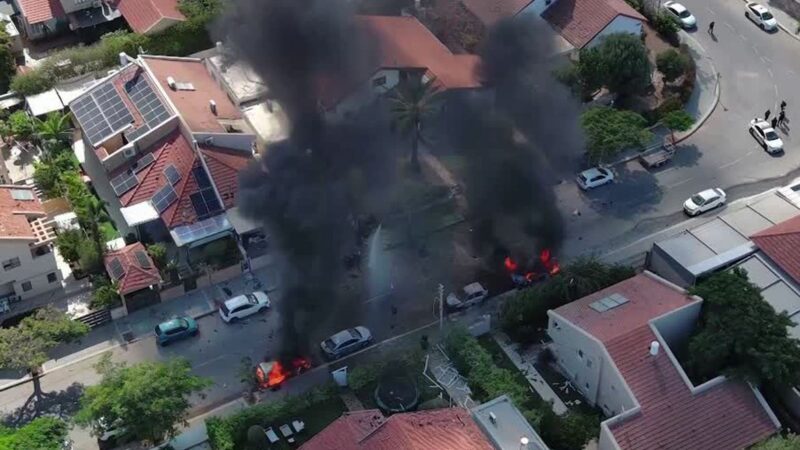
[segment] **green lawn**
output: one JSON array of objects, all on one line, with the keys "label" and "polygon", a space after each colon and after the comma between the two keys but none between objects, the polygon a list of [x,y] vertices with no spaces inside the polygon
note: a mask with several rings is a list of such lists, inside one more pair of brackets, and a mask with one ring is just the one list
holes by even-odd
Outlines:
[{"label": "green lawn", "polygon": [[119,238],[120,236],[119,232],[114,227],[113,223],[109,222],[100,222],[99,228],[102,234],[104,241],[107,242]]}]

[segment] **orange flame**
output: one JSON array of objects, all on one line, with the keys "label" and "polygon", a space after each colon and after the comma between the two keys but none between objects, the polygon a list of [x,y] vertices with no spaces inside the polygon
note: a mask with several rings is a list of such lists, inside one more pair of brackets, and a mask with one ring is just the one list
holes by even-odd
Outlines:
[{"label": "orange flame", "polygon": [[517,263],[513,261],[510,257],[506,257],[504,261],[504,265],[506,269],[510,272],[514,272],[516,271],[518,267]]},{"label": "orange flame", "polygon": [[267,376],[267,387],[274,387],[279,385],[288,377],[288,373],[283,366],[279,361],[275,361]]}]

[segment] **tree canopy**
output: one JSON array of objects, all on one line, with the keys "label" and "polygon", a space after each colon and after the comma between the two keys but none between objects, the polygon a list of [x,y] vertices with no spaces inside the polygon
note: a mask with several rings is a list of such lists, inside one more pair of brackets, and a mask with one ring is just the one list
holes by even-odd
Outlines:
[{"label": "tree canopy", "polygon": [[28,370],[35,373],[41,365],[49,359],[47,352],[61,342],[70,342],[83,336],[89,331],[89,327],[81,322],[75,321],[62,312],[50,307],[39,309],[34,315],[24,318],[17,327],[7,328],[0,328],[0,367]]},{"label": "tree canopy", "polygon": [[[159,443],[166,438],[174,436],[177,430],[177,425],[185,423],[190,406],[189,395],[200,393],[212,383],[208,380],[191,374],[191,367],[188,361],[181,359],[174,359],[164,363],[158,362],[145,362],[131,366],[121,363],[112,362],[108,354],[94,367],[103,378],[98,385],[88,387],[81,401],[81,409],[75,417],[76,423],[85,427],[94,425],[98,419],[102,418],[109,423],[121,423],[129,437],[154,443]],[[100,429],[93,429],[93,433],[99,433]]]},{"label": "tree canopy", "polygon": [[4,27],[0,27],[0,93],[4,93],[9,90],[11,79],[16,72],[16,64],[14,55],[12,51],[12,43],[10,37]]},{"label": "tree canopy", "polygon": [[584,85],[588,88],[605,86],[612,92],[618,95],[634,95],[641,94],[651,83],[652,66],[647,55],[647,50],[639,37],[626,33],[617,33],[606,36],[598,46],[580,51],[579,72]]},{"label": "tree canopy", "polygon": [[691,293],[704,299],[699,327],[690,340],[688,350],[688,366],[695,377],[708,379],[723,373],[755,384],[770,383],[777,385],[796,385],[800,379],[800,341],[789,336],[786,328],[794,325],[786,313],[777,313],[762,297],[759,289],[748,281],[746,273],[742,268],[716,274],[692,288]]},{"label": "tree canopy", "polygon": [[419,170],[418,149],[419,142],[422,138],[422,129],[425,123],[435,114],[441,98],[434,78],[424,82],[418,79],[410,79],[401,83],[389,100],[391,104],[390,108],[394,124],[402,134],[411,139],[411,165],[414,170]]},{"label": "tree canopy", "polygon": [[51,417],[41,417],[33,420],[24,426],[16,429],[0,425],[0,449],[5,450],[62,450],[62,445],[67,437],[68,429],[67,424],[63,421],[59,419]]},{"label": "tree canopy", "polygon": [[785,436],[776,436],[761,442],[752,447],[751,450],[796,450],[800,449],[800,437],[794,434],[789,434]]},{"label": "tree canopy", "polygon": [[684,109],[679,110],[675,110],[668,113],[661,118],[661,123],[670,130],[672,142],[675,142],[674,131],[680,131],[680,132],[689,130],[695,122],[695,119],[688,113]]},{"label": "tree canopy", "polygon": [[670,82],[675,80],[682,75],[689,69],[691,62],[688,56],[674,49],[668,49],[658,54],[656,60],[657,69],[662,73],[666,81]]},{"label": "tree canopy", "polygon": [[652,133],[645,129],[646,121],[641,115],[630,111],[619,110],[608,107],[592,107],[582,113],[581,122],[587,138],[587,144],[590,160],[595,163],[601,163],[625,149],[643,147],[652,139]]}]

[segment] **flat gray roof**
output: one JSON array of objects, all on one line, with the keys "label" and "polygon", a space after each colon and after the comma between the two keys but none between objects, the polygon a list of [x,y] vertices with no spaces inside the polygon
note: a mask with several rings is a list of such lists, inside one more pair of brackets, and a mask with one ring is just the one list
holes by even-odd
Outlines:
[{"label": "flat gray roof", "polygon": [[775,265],[765,256],[760,251],[735,266],[746,270],[750,281],[761,289],[762,296],[778,313],[785,312],[797,323],[800,317],[800,288]]},{"label": "flat gray roof", "polygon": [[[548,450],[548,448],[507,395],[503,395],[471,409],[472,415],[474,419],[493,443],[498,450],[521,450],[521,437],[527,437],[529,442],[525,450]],[[494,414],[495,420],[490,419],[490,413]]]}]

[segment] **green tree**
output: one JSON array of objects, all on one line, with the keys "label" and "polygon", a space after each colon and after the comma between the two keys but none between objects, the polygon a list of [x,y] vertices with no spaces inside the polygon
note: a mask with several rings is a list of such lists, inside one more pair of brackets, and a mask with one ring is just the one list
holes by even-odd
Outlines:
[{"label": "green tree", "polygon": [[77,230],[71,229],[59,232],[55,242],[61,256],[69,263],[78,263],[80,259],[80,248],[84,245],[87,239],[82,230]]},{"label": "green tree", "polygon": [[35,131],[33,119],[29,116],[27,112],[20,110],[11,114],[8,119],[8,123],[11,132],[17,140],[29,140]]},{"label": "green tree", "polygon": [[92,239],[85,239],[78,248],[78,252],[79,258],[78,262],[83,271],[93,274],[100,274],[103,270],[103,254],[99,253],[96,240]]},{"label": "green tree", "polygon": [[690,68],[691,62],[688,56],[674,49],[668,49],[658,54],[656,60],[656,66],[659,72],[661,72],[667,82],[672,82],[682,75]]},{"label": "green tree", "polygon": [[414,78],[401,83],[389,100],[391,105],[390,109],[393,117],[393,121],[399,132],[411,140],[411,166],[416,171],[420,170],[418,154],[418,147],[422,137],[423,125],[436,114],[438,105],[441,97],[434,78],[424,82],[420,79]]},{"label": "green tree", "polygon": [[75,210],[82,227],[88,230],[88,234],[95,244],[98,255],[102,256],[105,252],[105,246],[106,242],[100,227],[100,223],[110,221],[110,218],[105,208],[105,202],[90,194],[84,198],[82,204],[76,206]]},{"label": "green tree", "polygon": [[645,129],[646,121],[642,116],[630,111],[623,111],[608,107],[592,107],[582,113],[581,124],[586,134],[588,151],[591,161],[595,163],[601,163],[623,150],[630,148],[642,148],[652,139],[652,133]]},{"label": "green tree", "polygon": [[189,20],[205,24],[218,15],[219,15],[222,10],[222,0],[180,0],[178,6],[179,11]]},{"label": "green tree", "polygon": [[121,304],[121,299],[116,284],[111,282],[106,276],[101,275],[93,278],[92,283],[92,299],[90,305],[91,309],[96,310],[113,307]]},{"label": "green tree", "polygon": [[[133,438],[155,444],[175,435],[179,424],[185,424],[190,406],[189,397],[200,393],[212,384],[209,380],[191,374],[191,365],[185,359],[173,359],[167,362],[145,362],[130,366],[123,363],[113,363],[107,353],[95,367],[102,379],[98,385],[88,387],[81,401],[81,408],[75,417],[76,423],[85,427],[94,425],[100,417],[109,422],[123,424],[126,434]],[[101,431],[93,428],[94,433]]]},{"label": "green tree", "polygon": [[165,243],[155,243],[147,246],[147,251],[150,256],[153,260],[157,268],[162,271],[166,270],[167,260],[167,249]]},{"label": "green tree", "polygon": [[593,439],[598,437],[600,433],[600,425],[601,419],[599,415],[593,414],[589,414],[577,411],[570,411],[563,416],[558,416],[549,409],[545,410],[540,422],[539,430],[542,438],[552,450],[572,450],[584,448],[587,443]]},{"label": "green tree", "polygon": [[54,87],[57,80],[49,73],[41,69],[37,68],[23,74],[17,74],[12,78],[10,87],[12,91],[24,96],[34,95],[48,90]]},{"label": "green tree", "polygon": [[726,374],[759,385],[766,383],[781,386],[794,386],[800,381],[800,341],[789,336],[786,328],[795,325],[785,312],[778,314],[762,297],[759,289],[748,281],[746,272],[740,268],[716,274],[698,284],[689,292],[704,299],[699,325],[690,340],[688,348],[688,366],[695,377],[702,379],[708,379],[720,374]]},{"label": "green tree", "polygon": [[[0,26],[0,92],[4,93],[9,90],[11,79],[16,72],[16,63],[14,55],[12,51],[12,44],[11,39],[5,29],[5,26]],[[4,25],[5,25],[5,22],[0,22]]]},{"label": "green tree", "polygon": [[599,46],[599,56],[597,60],[603,83],[610,91],[620,96],[637,95],[642,93],[651,83],[652,66],[648,57],[646,48],[639,37],[628,33],[616,33],[605,37]]},{"label": "green tree", "polygon": [[49,358],[47,352],[60,343],[71,342],[83,336],[89,331],[89,327],[81,322],[75,321],[62,312],[50,307],[38,309],[35,314],[22,320],[18,326],[10,328],[0,328],[0,367],[28,371],[32,376],[34,392],[20,411],[26,410],[30,403],[36,400],[36,406],[45,395],[41,390],[40,379],[40,368]]},{"label": "green tree", "polygon": [[62,196],[66,193],[64,183],[62,182],[64,174],[76,172],[78,167],[78,163],[73,153],[69,151],[58,152],[46,161],[41,161],[34,163],[34,179],[37,185],[42,191],[46,197],[51,199]]},{"label": "green tree", "polygon": [[789,434],[785,436],[776,436],[761,442],[750,448],[750,450],[800,450],[800,436],[793,434]]},{"label": "green tree", "polygon": [[577,65],[577,70],[584,92],[591,93],[596,91],[602,87],[605,83],[605,74],[603,60],[604,57],[600,47],[591,47],[580,51],[580,56]]},{"label": "green tree", "polygon": [[661,118],[661,123],[670,130],[671,143],[675,143],[676,139],[674,133],[677,131],[681,132],[689,130],[695,122],[695,119],[689,114],[684,109],[669,112]]},{"label": "green tree", "polygon": [[675,46],[678,31],[681,29],[677,19],[669,13],[665,11],[658,11],[657,13],[651,16],[651,22],[657,33],[664,37]]},{"label": "green tree", "polygon": [[5,450],[62,450],[64,441],[67,438],[68,430],[67,424],[62,420],[52,417],[41,417],[33,420],[20,428],[12,428],[0,425],[0,449]]},{"label": "green tree", "polygon": [[35,131],[35,135],[48,152],[60,144],[64,144],[68,142],[72,136],[71,114],[56,111],[51,113],[43,120],[36,118],[33,119],[33,124]]}]

